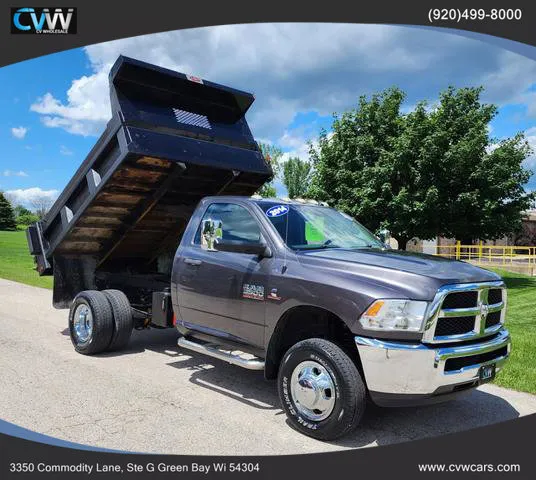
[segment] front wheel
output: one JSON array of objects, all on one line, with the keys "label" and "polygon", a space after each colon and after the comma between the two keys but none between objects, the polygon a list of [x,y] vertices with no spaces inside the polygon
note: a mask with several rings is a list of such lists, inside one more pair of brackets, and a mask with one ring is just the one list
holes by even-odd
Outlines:
[{"label": "front wheel", "polygon": [[366,403],[366,392],[364,383],[354,363],[342,349],[330,341],[318,338],[312,338],[300,342],[291,347],[284,356],[279,369],[278,382],[279,395],[284,409],[291,424],[300,432],[320,440],[333,440],[350,432],[358,425],[364,412]]}]

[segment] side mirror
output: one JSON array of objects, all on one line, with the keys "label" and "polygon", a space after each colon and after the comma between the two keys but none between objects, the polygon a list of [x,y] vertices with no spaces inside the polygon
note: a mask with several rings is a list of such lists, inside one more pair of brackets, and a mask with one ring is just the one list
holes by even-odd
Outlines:
[{"label": "side mirror", "polygon": [[238,253],[258,255],[259,257],[266,258],[272,257],[272,251],[266,244],[261,242],[257,243],[251,243],[247,242],[223,240],[220,239],[214,242],[214,249],[220,251]]}]

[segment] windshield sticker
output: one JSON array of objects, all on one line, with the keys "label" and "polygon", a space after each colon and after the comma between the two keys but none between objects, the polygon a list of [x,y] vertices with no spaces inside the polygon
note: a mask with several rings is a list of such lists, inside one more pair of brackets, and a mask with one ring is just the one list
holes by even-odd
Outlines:
[{"label": "windshield sticker", "polygon": [[282,216],[288,213],[289,209],[289,207],[285,205],[277,205],[272,207],[266,211],[266,215],[271,218]]},{"label": "windshield sticker", "polygon": [[324,218],[317,218],[316,225],[306,220],[305,227],[305,238],[308,244],[315,243],[322,243],[325,241],[324,230]]}]

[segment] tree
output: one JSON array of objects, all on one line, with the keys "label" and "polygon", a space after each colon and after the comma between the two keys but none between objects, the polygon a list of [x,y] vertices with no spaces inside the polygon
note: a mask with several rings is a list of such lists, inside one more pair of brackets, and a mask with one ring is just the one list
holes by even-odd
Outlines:
[{"label": "tree", "polygon": [[16,196],[8,191],[7,192],[3,192],[3,194],[6,200],[11,204],[12,208],[15,208],[16,206]]},{"label": "tree", "polygon": [[441,206],[438,212],[442,219],[440,235],[458,238],[464,244],[471,244],[475,239],[488,240],[512,234],[520,229],[524,211],[529,209],[535,194],[525,192],[524,186],[530,178],[531,172],[523,167],[523,162],[532,152],[522,133],[496,143],[489,137],[488,125],[497,113],[497,107],[480,103],[481,88],[467,88],[457,90],[450,88],[442,93],[438,109],[431,115],[435,133],[431,143],[440,149],[439,161],[433,169],[433,178],[438,190],[438,199]]},{"label": "tree", "polygon": [[54,201],[50,196],[44,195],[39,195],[39,194],[32,197],[29,202],[39,219],[42,219],[50,209],[54,202]]},{"label": "tree", "polygon": [[528,221],[523,223],[522,229],[514,234],[512,238],[513,244],[519,246],[525,246],[536,245],[536,222],[532,221]]},{"label": "tree", "polygon": [[32,212],[25,207],[21,205],[17,205],[12,209],[14,210],[15,218],[18,220],[20,216],[25,215],[32,215]]},{"label": "tree", "polygon": [[534,194],[526,192],[523,187],[531,173],[523,167],[522,163],[531,151],[522,134],[495,144],[489,137],[487,126],[497,113],[496,106],[480,103],[481,88],[449,88],[441,93],[439,103],[435,108],[429,108],[425,102],[419,103],[411,113],[403,114],[400,108],[406,96],[399,88],[391,88],[370,98],[360,97],[357,108],[334,117],[332,135],[321,132],[318,147],[310,149],[314,167],[311,192],[314,197],[328,202],[360,220],[372,230],[387,228],[403,250],[411,238],[431,239],[437,236],[455,237],[465,242],[478,238],[484,240],[508,235],[519,229],[523,212],[534,199]]},{"label": "tree", "polygon": [[297,157],[290,157],[287,162],[283,164],[283,183],[287,189],[289,198],[297,198],[304,197],[308,191],[310,182],[311,163],[304,161]]},{"label": "tree", "polygon": [[272,180],[264,184],[256,193],[266,198],[276,197],[276,190],[274,184],[275,179],[280,175],[281,165],[281,158],[283,154],[282,150],[277,146],[259,142],[259,147],[266,160],[271,166],[274,174]]},{"label": "tree", "polygon": [[16,221],[17,225],[19,226],[26,227],[38,221],[39,217],[35,214],[28,212],[29,213],[24,213],[17,216]]},{"label": "tree", "polygon": [[16,223],[14,214],[13,209],[11,205],[2,192],[0,192],[0,230],[8,230],[8,231],[16,229]]},{"label": "tree", "polygon": [[275,187],[272,182],[266,182],[255,194],[259,195],[264,198],[273,198],[277,197],[277,193]]}]

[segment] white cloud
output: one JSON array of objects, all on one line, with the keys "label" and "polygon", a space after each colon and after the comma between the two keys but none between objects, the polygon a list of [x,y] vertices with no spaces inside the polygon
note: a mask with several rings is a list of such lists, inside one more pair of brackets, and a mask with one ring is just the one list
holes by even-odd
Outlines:
[{"label": "white cloud", "polygon": [[67,92],[67,101],[62,101],[46,91],[30,108],[39,114],[44,125],[81,135],[95,135],[102,131],[110,115],[107,73],[119,53],[255,93],[257,100],[248,115],[254,135],[274,139],[282,136],[298,111],[315,111],[322,115],[346,109],[354,105],[359,95],[371,93],[393,85],[400,85],[408,94],[408,104],[415,104],[418,100],[436,98],[439,91],[449,85],[461,86],[485,84],[485,100],[500,103],[529,101],[528,89],[536,77],[536,62],[477,40],[465,38],[445,32],[384,25],[306,24],[257,24],[253,25],[232,25],[168,32],[114,41],[86,47],[91,72],[73,81]]},{"label": "white cloud", "polygon": [[535,119],[536,115],[536,92],[531,92],[523,96],[523,100],[527,105],[527,115]]},{"label": "white cloud", "polygon": [[21,126],[17,127],[15,127],[11,128],[11,132],[12,136],[18,139],[23,139],[26,135],[28,131],[28,128]]},{"label": "white cloud", "polygon": [[[296,130],[286,130],[282,136],[278,139],[276,144],[287,150],[282,157],[283,163],[292,157],[298,157],[303,160],[309,160],[309,142],[311,139],[305,137],[300,131],[295,129]],[[316,145],[316,141],[312,142]]]},{"label": "white cloud", "polygon": [[73,155],[74,152],[66,146],[65,145],[61,145],[60,148],[60,153],[63,155],[68,156]]},{"label": "white cloud", "polygon": [[531,155],[526,159],[524,163],[526,167],[532,170],[536,170],[536,127],[533,127],[525,131],[525,136],[527,141],[531,147],[533,151]]},{"label": "white cloud", "polygon": [[1,174],[5,177],[10,177],[14,176],[19,177],[28,177],[28,175],[26,172],[22,171],[16,171],[8,170],[4,170]]},{"label": "white cloud", "polygon": [[485,91],[483,96],[484,100],[502,104],[508,103],[517,104],[527,104],[527,113],[531,116],[536,116],[536,93],[529,91],[536,77],[536,63],[535,61],[508,51],[502,51],[497,58],[497,69],[481,76],[477,83],[485,85]]},{"label": "white cloud", "polygon": [[[318,147],[318,135],[305,135],[303,127],[291,130],[286,130],[284,134],[276,141],[276,144],[287,150],[283,155],[282,160],[283,162],[287,161],[290,157],[299,157],[301,160],[310,161],[310,154],[309,154],[311,143],[314,149]],[[330,140],[333,136],[333,132],[327,132],[327,139]]]},{"label": "white cloud", "polygon": [[108,90],[107,69],[102,69],[91,76],[84,76],[73,81],[67,93],[67,104],[63,104],[50,93],[46,93],[30,106],[30,110],[42,115],[41,120],[46,127],[60,127],[71,133],[85,136],[98,134],[111,115],[108,96]]},{"label": "white cloud", "polygon": [[58,190],[53,189],[51,190],[44,190],[38,187],[31,187],[33,188],[23,189],[8,190],[5,192],[13,204],[19,204],[27,207],[31,207],[34,200],[45,197],[51,200],[55,200],[59,194]]}]

